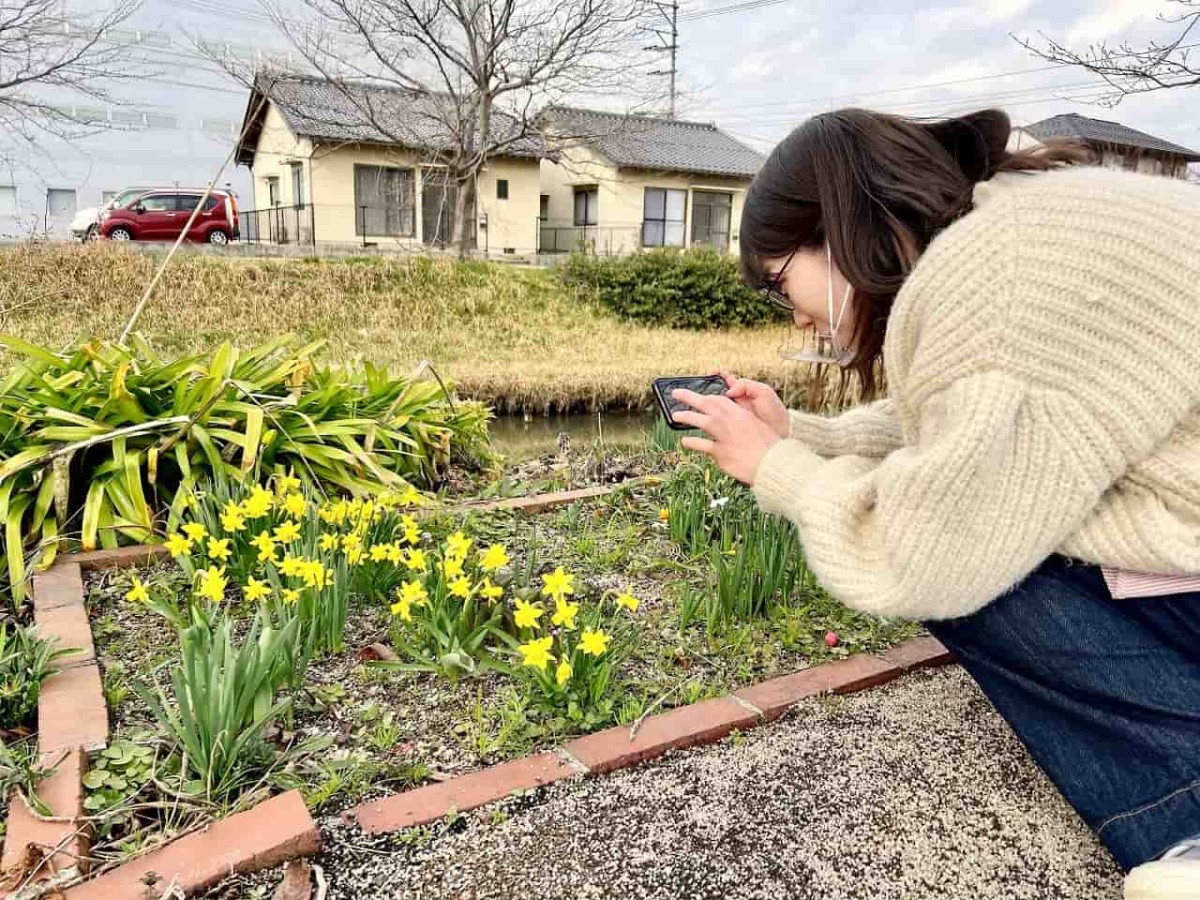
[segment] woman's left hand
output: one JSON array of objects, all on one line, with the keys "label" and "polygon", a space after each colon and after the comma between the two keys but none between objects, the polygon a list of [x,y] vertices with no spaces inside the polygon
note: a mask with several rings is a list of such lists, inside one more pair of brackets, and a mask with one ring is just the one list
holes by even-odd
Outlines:
[{"label": "woman's left hand", "polygon": [[674,413],[675,421],[698,428],[711,438],[685,437],[681,440],[682,447],[709,455],[723,472],[747,485],[753,486],[754,478],[762,459],[770,448],[781,439],[777,432],[747,409],[742,407],[726,396],[702,395],[686,389],[677,389],[672,392],[673,398],[687,404],[691,409]]}]

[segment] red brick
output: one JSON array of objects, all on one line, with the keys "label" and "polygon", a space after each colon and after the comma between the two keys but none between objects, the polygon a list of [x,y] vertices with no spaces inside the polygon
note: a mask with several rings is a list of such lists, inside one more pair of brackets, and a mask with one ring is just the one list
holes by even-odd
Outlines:
[{"label": "red brick", "polygon": [[39,632],[43,637],[54,638],[58,649],[70,649],[71,652],[55,661],[55,668],[62,669],[96,661],[90,624],[84,607],[81,602],[47,609],[35,607],[35,621]]},{"label": "red brick", "polygon": [[881,657],[884,661],[908,671],[909,670],[953,664],[957,658],[935,638],[930,636],[908,640],[886,651]]},{"label": "red brick", "polygon": [[0,896],[4,896],[4,887],[20,882],[46,857],[46,861],[39,869],[33,881],[43,881],[55,873],[74,868],[86,871],[88,842],[86,829],[79,826],[84,813],[82,778],[86,771],[87,755],[81,749],[41,756],[40,765],[51,773],[37,785],[37,796],[49,809],[48,818],[44,819],[32,811],[23,797],[15,791],[11,799],[7,830],[0,866],[8,880],[7,884],[0,885]]},{"label": "red brick", "polygon": [[107,711],[98,667],[94,663],[63,670],[51,676],[42,686],[38,709],[38,735],[39,751],[44,754],[66,749],[81,748],[88,750],[100,749],[107,745],[108,725]]},{"label": "red brick", "polygon": [[671,749],[678,749],[719,740],[735,729],[748,729],[758,724],[759,716],[728,697],[720,697],[673,709],[644,719],[631,741],[629,727],[619,726],[575,739],[563,748],[587,767],[591,773],[598,774],[627,767],[662,754]]},{"label": "red brick", "polygon": [[230,875],[274,866],[294,857],[317,853],[320,849],[320,835],[298,791],[292,791],[269,799],[249,810],[214,823],[203,831],[192,833],[65,892],[67,900],[131,900],[142,897],[149,873],[157,874],[160,891],[173,881],[187,895],[210,887]]},{"label": "red brick", "polygon": [[58,562],[46,571],[34,573],[32,580],[32,589],[35,611],[48,610],[63,606],[82,604],[84,595],[80,564],[74,562],[75,556],[60,556]]},{"label": "red brick", "polygon": [[273,896],[272,900],[310,900],[312,895],[311,872],[311,867],[307,861],[302,859],[298,859],[287,862],[284,868],[284,876]]},{"label": "red brick", "polygon": [[881,684],[897,676],[901,670],[883,661],[869,656],[862,655],[817,666],[788,675],[775,678],[737,691],[735,695],[763,711],[764,720],[770,721],[779,718],[794,704],[803,699],[828,692],[847,693]]},{"label": "red brick", "polygon": [[124,568],[144,565],[168,555],[168,551],[164,545],[133,545],[109,550],[105,549],[72,554],[66,559],[77,564],[85,571],[112,568]]},{"label": "red brick", "polygon": [[346,813],[347,820],[356,821],[363,830],[372,833],[386,832],[436,821],[452,811],[463,812],[509,796],[513,791],[524,790],[572,777],[577,773],[551,751],[504,763],[438,783],[425,786],[360,805]]},{"label": "red brick", "polygon": [[475,503],[463,504],[461,508],[468,509],[491,510],[509,510],[530,513],[546,511],[580,501],[600,497],[631,483],[627,481],[619,484],[596,486],[568,491],[543,493],[525,497]]}]

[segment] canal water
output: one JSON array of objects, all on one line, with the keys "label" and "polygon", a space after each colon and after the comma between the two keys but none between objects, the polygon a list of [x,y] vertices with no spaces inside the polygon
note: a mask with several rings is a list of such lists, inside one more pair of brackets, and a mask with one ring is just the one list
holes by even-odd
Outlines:
[{"label": "canal water", "polygon": [[511,461],[517,462],[557,451],[559,434],[567,433],[572,449],[589,447],[602,436],[605,444],[610,446],[642,444],[648,440],[658,413],[657,408],[644,411],[617,411],[549,417],[536,415],[527,420],[517,414],[497,417],[489,425],[494,447]]}]

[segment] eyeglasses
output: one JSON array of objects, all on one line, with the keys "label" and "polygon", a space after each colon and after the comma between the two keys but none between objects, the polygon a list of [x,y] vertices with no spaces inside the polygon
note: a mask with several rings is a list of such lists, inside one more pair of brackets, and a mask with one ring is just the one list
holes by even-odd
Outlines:
[{"label": "eyeglasses", "polygon": [[764,299],[775,306],[789,312],[794,312],[795,307],[784,291],[779,288],[788,267],[799,248],[794,248],[788,256],[778,272],[766,280],[766,285],[762,290]]}]

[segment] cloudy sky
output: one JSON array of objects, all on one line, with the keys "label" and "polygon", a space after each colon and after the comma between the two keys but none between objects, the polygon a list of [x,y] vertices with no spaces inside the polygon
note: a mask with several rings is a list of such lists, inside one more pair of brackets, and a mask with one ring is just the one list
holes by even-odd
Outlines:
[{"label": "cloudy sky", "polygon": [[[1080,51],[1095,43],[1143,45],[1149,39],[1167,40],[1181,29],[1156,20],[1157,13],[1178,14],[1179,5],[1161,0],[816,0],[788,0],[754,9],[704,16],[706,12],[734,5],[739,0],[680,0],[680,45],[681,117],[711,121],[762,150],[770,147],[805,117],[833,107],[856,105],[914,115],[943,115],[991,105],[1003,106],[1018,124],[1069,111],[1117,121],[1189,147],[1200,148],[1200,86],[1129,97],[1113,109],[1096,105],[1105,85],[1094,76],[1073,68],[1051,68],[1017,43],[1013,35],[1039,42],[1039,32]],[[1200,44],[1199,26],[1192,42]]]}]

